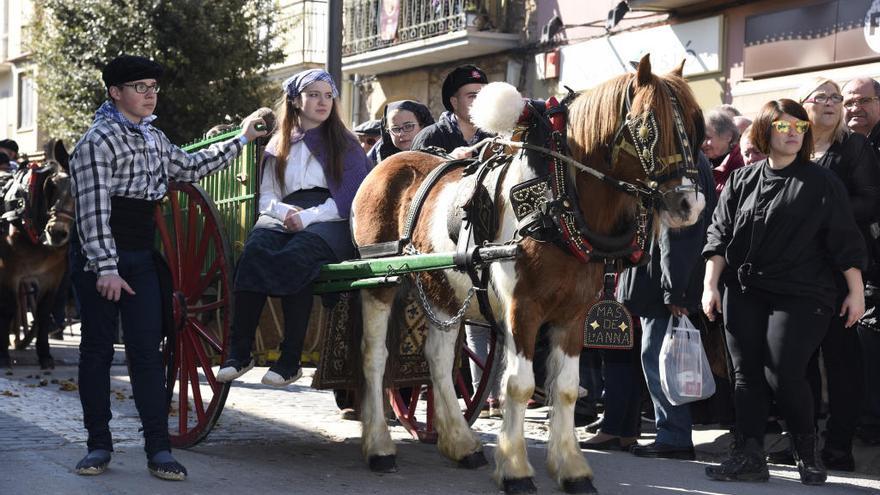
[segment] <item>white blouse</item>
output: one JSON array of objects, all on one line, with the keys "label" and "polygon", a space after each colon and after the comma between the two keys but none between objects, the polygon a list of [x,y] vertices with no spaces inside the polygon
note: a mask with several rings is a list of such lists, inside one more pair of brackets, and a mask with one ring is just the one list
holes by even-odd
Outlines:
[{"label": "white blouse", "polygon": [[[283,193],[277,183],[274,163],[264,168],[260,190],[259,213],[271,216],[283,222],[293,206],[282,202],[283,197],[292,192],[319,187],[328,188],[327,181],[320,163],[316,160],[303,141],[299,141],[291,146],[285,171],[285,185]],[[343,220],[339,215],[336,203],[331,197],[321,204],[298,212],[304,229],[312,223]]]}]

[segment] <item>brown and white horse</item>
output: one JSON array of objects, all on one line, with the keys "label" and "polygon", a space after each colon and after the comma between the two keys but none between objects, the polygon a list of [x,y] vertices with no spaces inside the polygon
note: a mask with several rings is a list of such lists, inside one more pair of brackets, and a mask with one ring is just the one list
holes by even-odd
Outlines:
[{"label": "brown and white horse", "polygon": [[[46,146],[46,160],[41,165],[32,167],[16,176],[20,183],[22,192],[18,197],[21,206],[13,217],[8,234],[5,230],[0,237],[0,318],[0,367],[10,366],[8,330],[13,319],[26,317],[25,309],[34,309],[33,332],[36,336],[36,348],[41,368],[46,369],[55,367],[49,348],[48,334],[52,326],[50,316],[57,289],[67,268],[67,245],[72,229],[74,201],[70,191],[68,169],[68,155],[61,140],[52,140]],[[33,302],[34,308],[22,308],[28,298]]]},{"label": "brown and white horse", "polygon": [[[583,346],[585,315],[602,290],[604,263],[584,263],[553,243],[520,239],[521,255],[513,262],[497,262],[490,266],[490,300],[494,316],[503,330],[506,367],[502,381],[503,423],[495,452],[495,479],[508,494],[535,491],[523,433],[525,408],[535,389],[533,365],[536,337],[543,326],[549,330],[551,349],[547,364],[548,380],[545,388],[552,402],[547,468],[560,487],[570,493],[594,493],[592,471],[579,448],[574,429],[574,405],[578,395],[578,359]],[[699,109],[681,74],[653,75],[647,55],[640,63],[636,73],[623,75],[576,97],[568,110],[567,142],[571,159],[626,183],[647,185],[662,201],[655,202],[660,220],[674,228],[694,223],[703,207],[703,198],[677,170],[683,150],[682,135],[686,135],[691,150],[697,149]],[[424,153],[410,152],[396,154],[378,165],[364,181],[354,201],[352,219],[354,241],[360,246],[401,239],[410,202],[426,175],[444,160]],[[364,334],[362,344],[366,392],[362,408],[362,449],[373,471],[396,470],[395,450],[383,416],[383,375],[387,359],[386,335],[396,288],[382,288],[363,291]],[[485,463],[481,444],[463,418],[452,381],[457,333],[432,327],[427,339],[425,353],[432,375],[438,447],[445,456],[468,468]],[[629,231],[637,221],[640,198],[608,185],[589,174],[572,170],[584,219],[591,230],[610,239]],[[456,250],[447,229],[447,214],[455,200],[461,168],[444,175],[428,195],[410,243],[420,252],[446,252]],[[449,269],[418,275],[435,313],[446,319],[458,312],[472,285],[469,276]],[[519,152],[503,178],[498,199],[499,225],[494,242],[501,244],[517,237],[517,223],[510,196],[511,187],[536,177],[541,166]],[[491,132],[509,132],[525,104],[512,86],[512,97],[484,90],[478,96],[471,113],[477,125]],[[650,178],[639,158],[620,150],[620,144],[633,144],[632,130],[627,134],[624,120],[652,114],[659,135],[654,152],[660,169]],[[466,318],[480,318],[475,304],[469,307]],[[673,106],[679,107],[679,126],[676,134]],[[509,114],[506,124],[498,123],[498,114]]]}]

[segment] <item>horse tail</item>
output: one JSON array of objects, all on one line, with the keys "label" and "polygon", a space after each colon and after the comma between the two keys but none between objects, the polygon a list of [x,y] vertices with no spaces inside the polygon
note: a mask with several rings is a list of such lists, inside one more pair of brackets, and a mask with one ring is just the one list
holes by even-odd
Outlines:
[{"label": "horse tail", "polygon": [[408,326],[406,319],[406,307],[409,301],[409,296],[414,289],[414,285],[410,276],[403,276],[401,282],[398,287],[391,305],[391,317],[388,323],[388,336],[401,336]]}]

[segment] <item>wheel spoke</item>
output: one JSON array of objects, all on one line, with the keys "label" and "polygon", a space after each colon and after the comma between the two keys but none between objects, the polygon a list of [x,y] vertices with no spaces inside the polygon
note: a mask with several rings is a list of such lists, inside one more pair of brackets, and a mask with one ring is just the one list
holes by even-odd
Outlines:
[{"label": "wheel spoke", "polygon": [[189,314],[196,314],[214,311],[215,310],[224,308],[229,306],[229,303],[226,297],[215,302],[203,305],[193,306],[188,306],[187,310]]},{"label": "wheel spoke", "polygon": [[184,332],[192,347],[190,355],[188,359],[189,367],[190,382],[192,385],[192,394],[197,416],[198,424],[204,421],[206,416],[201,396],[200,384],[196,360],[194,355],[201,344],[195,341],[195,338],[188,332]]},{"label": "wheel spoke", "polygon": [[[185,252],[183,265],[186,273],[197,274],[201,266],[203,258],[194,256],[194,250],[196,245],[198,230],[197,226],[198,216],[198,208],[194,205],[191,199],[187,206],[187,220],[186,243],[183,247]],[[188,277],[186,282],[192,283],[194,277]],[[185,287],[184,292],[188,292]]]},{"label": "wheel spoke", "polygon": [[485,361],[482,361],[475,353],[475,352],[466,345],[462,345],[462,349],[466,355],[467,360],[468,359],[478,366],[480,369],[485,371],[486,367],[485,366]]},{"label": "wheel spoke", "polygon": [[[456,371],[455,382],[459,391],[465,402],[466,407],[470,409],[472,402],[472,398],[466,383],[465,382],[461,373]],[[480,386],[483,386],[482,382]]]},{"label": "wheel spoke", "polygon": [[211,361],[198,338],[193,334],[189,334],[193,342],[193,345],[206,379],[214,394],[217,395],[219,388],[223,385],[219,385],[213,373]]},{"label": "wheel spoke", "polygon": [[210,267],[206,271],[206,272],[198,277],[192,277],[193,279],[197,279],[198,284],[194,284],[191,288],[191,291],[186,292],[187,298],[187,303],[193,302],[194,304],[203,295],[208,286],[212,284],[217,276],[222,275],[221,267],[223,266],[224,260],[222,257],[218,256],[214,260]]},{"label": "wheel spoke", "polygon": [[201,322],[194,318],[187,318],[187,322],[192,330],[198,334],[203,339],[219,354],[223,354],[223,347],[222,345]]},{"label": "wheel spoke", "polygon": [[169,194],[170,200],[172,206],[171,211],[171,216],[173,224],[175,240],[174,248],[175,254],[175,265],[171,267],[178,272],[178,278],[181,282],[180,288],[184,286],[186,280],[183,266],[184,260],[182,233],[181,218],[181,214],[178,194]]}]

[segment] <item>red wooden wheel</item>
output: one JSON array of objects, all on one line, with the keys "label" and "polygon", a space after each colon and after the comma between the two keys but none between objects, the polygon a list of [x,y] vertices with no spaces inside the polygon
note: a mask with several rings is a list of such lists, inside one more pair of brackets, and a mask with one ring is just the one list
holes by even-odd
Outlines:
[{"label": "red wooden wheel", "polygon": [[162,211],[157,210],[157,224],[162,251],[168,263],[172,275],[175,336],[164,341],[163,350],[166,366],[166,384],[171,398],[169,424],[171,442],[174,447],[190,447],[204,439],[215,424],[222,410],[230,385],[217,382],[212,368],[222,363],[227,353],[232,311],[232,253],[225,235],[219,213],[202,188],[193,184],[171,182],[169,186],[168,201]]},{"label": "red wooden wheel", "polygon": [[[488,355],[484,363],[467,345],[466,339],[461,339],[459,366],[454,370],[453,383],[460,397],[459,402],[466,422],[470,425],[477,419],[490,391],[490,384],[497,380],[501,365],[501,352],[503,348],[503,340],[499,339],[497,332],[493,330],[490,334]],[[413,386],[411,394],[408,398],[403,397],[399,388],[388,388],[389,399],[400,424],[409,431],[413,437],[424,443],[437,443],[437,432],[434,428],[434,400],[433,387],[428,383]],[[461,370],[469,367],[469,363],[475,363],[483,372],[483,377],[477,390],[472,390],[473,387]]]}]

